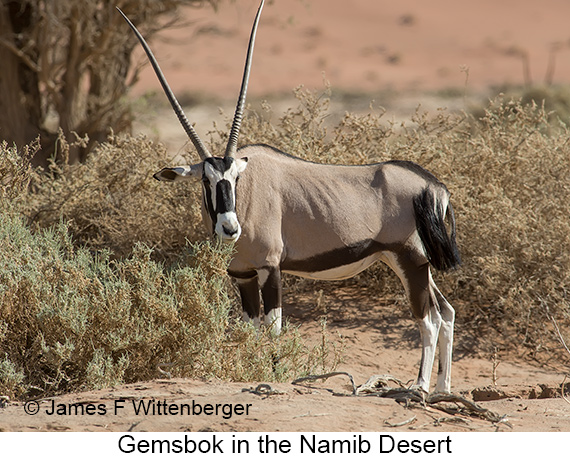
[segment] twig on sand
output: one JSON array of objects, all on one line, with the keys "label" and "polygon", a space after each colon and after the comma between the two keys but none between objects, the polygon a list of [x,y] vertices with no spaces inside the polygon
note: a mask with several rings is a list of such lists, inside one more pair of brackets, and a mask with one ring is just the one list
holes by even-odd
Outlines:
[{"label": "twig on sand", "polygon": [[243,388],[241,392],[247,392],[252,393],[256,395],[265,397],[266,398],[273,395],[281,395],[285,393],[275,389],[268,384],[263,383],[254,388]]},{"label": "twig on sand", "polygon": [[387,420],[384,421],[384,424],[390,427],[394,427],[393,428],[404,426],[412,423],[415,422],[415,421],[417,417],[415,414],[414,416],[404,421],[397,423],[391,423]]},{"label": "twig on sand", "polygon": [[[474,402],[462,396],[454,394],[435,393],[428,396],[426,402],[432,407],[453,415],[458,414],[466,416],[475,416],[489,421],[493,423],[503,423],[511,427],[507,420],[505,415],[502,416],[485,408],[481,407]],[[439,405],[443,402],[448,403],[455,403],[455,405]],[[459,404],[464,406],[457,405]]]},{"label": "twig on sand", "polygon": [[312,375],[296,379],[296,380],[292,381],[292,385],[298,385],[302,383],[307,382],[323,379],[325,380],[331,377],[340,375],[344,375],[348,377],[351,383],[352,387],[352,396],[357,394],[356,390],[356,386],[353,377],[349,373],[345,372],[332,372],[327,374],[317,375]]}]

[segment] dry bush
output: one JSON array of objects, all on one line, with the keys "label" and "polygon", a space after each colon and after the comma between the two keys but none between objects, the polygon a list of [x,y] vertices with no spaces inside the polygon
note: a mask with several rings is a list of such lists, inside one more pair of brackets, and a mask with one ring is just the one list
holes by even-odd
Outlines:
[{"label": "dry bush", "polygon": [[470,296],[478,309],[468,309],[469,326],[485,328],[492,327],[499,333],[487,344],[504,345],[523,345],[534,351],[551,346],[554,340],[549,315],[568,323],[570,316],[566,292],[569,285],[570,259],[570,216],[567,202],[570,195],[570,147],[567,127],[561,123],[552,124],[553,114],[533,102],[528,104],[500,98],[492,103],[478,123],[475,133],[459,132],[457,138],[465,138],[457,143],[448,182],[454,191],[461,232],[460,239],[465,260],[464,271],[457,279],[464,301]]},{"label": "dry bush", "polygon": [[[76,241],[94,250],[110,249],[116,257],[128,255],[136,243],[141,242],[153,248],[155,257],[163,259],[176,256],[186,246],[186,240],[194,241],[207,238],[201,220],[199,205],[201,200],[199,185],[165,185],[153,179],[152,175],[168,163],[167,153],[162,145],[153,143],[144,137],[117,136],[112,134],[108,137],[108,141],[99,146],[84,163],[59,166],[51,165],[50,174],[38,176],[34,183],[34,192],[30,194],[26,209],[29,219],[39,226],[48,228],[63,219],[68,223],[70,232]],[[64,157],[70,145],[60,132],[58,145]]]}]

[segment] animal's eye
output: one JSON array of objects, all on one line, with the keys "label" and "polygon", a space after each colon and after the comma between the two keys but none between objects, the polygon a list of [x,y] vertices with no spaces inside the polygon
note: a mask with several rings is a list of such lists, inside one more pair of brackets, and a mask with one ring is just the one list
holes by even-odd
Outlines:
[{"label": "animal's eye", "polygon": [[210,185],[210,181],[209,180],[205,175],[202,179],[204,186],[206,186],[206,187]]}]

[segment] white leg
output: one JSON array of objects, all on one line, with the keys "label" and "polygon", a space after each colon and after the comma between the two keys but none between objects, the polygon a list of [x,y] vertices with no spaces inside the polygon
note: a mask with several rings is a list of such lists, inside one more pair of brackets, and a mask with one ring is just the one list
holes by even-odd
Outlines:
[{"label": "white leg", "polygon": [[454,329],[455,311],[438,289],[436,285],[431,281],[433,290],[434,290],[440,307],[440,311],[442,318],[439,341],[439,369],[436,387],[436,392],[451,393],[451,372],[453,345]]},{"label": "white leg", "polygon": [[270,327],[270,330],[273,336],[277,336],[280,335],[282,327],[282,309],[281,307],[275,308],[271,310],[265,315],[265,319],[264,321],[266,325]]},{"label": "white leg", "polygon": [[419,388],[429,394],[431,375],[437,346],[438,334],[441,326],[442,320],[440,315],[435,307],[431,306],[426,316],[419,321],[422,346],[422,354],[419,373],[416,383],[414,387]]}]

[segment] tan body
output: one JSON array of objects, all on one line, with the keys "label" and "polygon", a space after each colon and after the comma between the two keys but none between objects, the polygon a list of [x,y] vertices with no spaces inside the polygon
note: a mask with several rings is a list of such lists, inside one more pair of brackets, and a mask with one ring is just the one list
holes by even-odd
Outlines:
[{"label": "tan body", "polygon": [[[236,195],[236,212],[242,227],[242,234],[236,244],[237,254],[230,267],[231,271],[242,271],[285,265],[286,272],[316,279],[342,279],[353,276],[366,268],[355,266],[354,271],[349,268],[339,269],[343,272],[337,276],[327,270],[303,270],[298,268],[302,262],[339,248],[353,246],[366,240],[374,240],[386,246],[416,241],[412,236],[416,230],[412,201],[412,197],[428,186],[428,181],[405,168],[387,163],[362,166],[341,166],[312,163],[284,154],[266,146],[254,146],[239,149],[236,157],[248,157],[248,168],[241,174]],[[371,257],[382,260],[382,251],[376,251]]]}]

